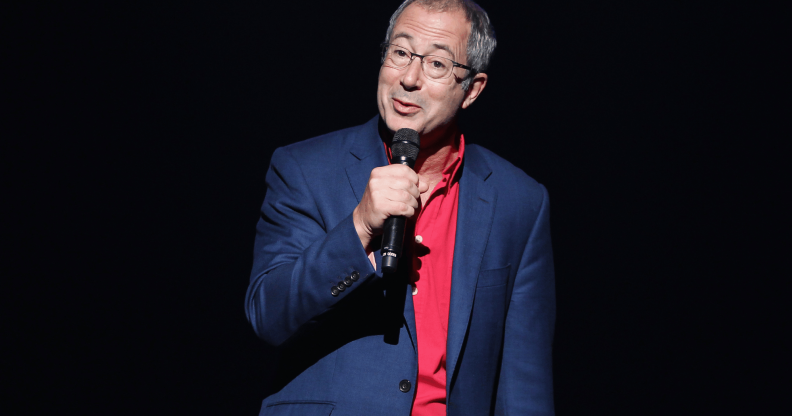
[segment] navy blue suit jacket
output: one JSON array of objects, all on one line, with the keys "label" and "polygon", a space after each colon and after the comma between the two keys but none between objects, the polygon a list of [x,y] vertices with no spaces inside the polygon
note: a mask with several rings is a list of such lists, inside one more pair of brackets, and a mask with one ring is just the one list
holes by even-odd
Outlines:
[{"label": "navy blue suit jacket", "polygon": [[[262,408],[261,415],[410,415],[417,370],[416,335],[412,300],[406,282],[382,276],[379,266],[374,270],[355,231],[351,215],[363,195],[372,168],[388,164],[374,117],[368,123],[280,148],[274,152],[266,179],[267,189],[257,230],[253,271],[246,299],[246,313],[257,335],[269,345],[268,352],[276,362],[266,376],[270,384]],[[553,415],[551,352],[555,315],[554,275],[550,237],[548,197],[545,188],[513,165],[480,146],[469,144],[465,149],[460,188],[447,343],[447,415]],[[331,295],[331,288],[357,274],[360,278],[337,296]],[[409,380],[414,387],[403,393],[400,381]]]}]

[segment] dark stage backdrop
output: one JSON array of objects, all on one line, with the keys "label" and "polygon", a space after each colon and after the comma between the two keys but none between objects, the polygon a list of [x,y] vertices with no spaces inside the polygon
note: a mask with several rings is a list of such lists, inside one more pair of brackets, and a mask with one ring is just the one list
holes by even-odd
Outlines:
[{"label": "dark stage backdrop", "polygon": [[[4,80],[4,130],[5,240],[2,303],[12,307],[2,322],[4,397],[0,414],[136,415],[141,414],[256,415],[260,401],[267,353],[246,322],[243,303],[252,257],[252,244],[269,158],[276,147],[364,122],[376,114],[375,94],[381,42],[396,0],[344,2],[129,2],[6,5]],[[557,271],[558,317],[555,347],[555,379],[557,415],[771,414],[790,387],[779,358],[790,349],[782,335],[789,330],[779,260],[785,254],[777,200],[789,191],[772,180],[782,175],[781,133],[770,126],[775,117],[791,110],[770,79],[779,73],[781,51],[765,41],[782,36],[767,18],[781,12],[720,2],[482,2],[494,22],[499,41],[486,92],[462,118],[466,138],[497,152],[546,185],[550,192]]]}]

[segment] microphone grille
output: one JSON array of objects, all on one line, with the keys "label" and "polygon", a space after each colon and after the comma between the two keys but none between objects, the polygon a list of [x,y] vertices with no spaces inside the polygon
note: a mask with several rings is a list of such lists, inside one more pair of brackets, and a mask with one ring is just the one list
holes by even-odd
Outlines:
[{"label": "microphone grille", "polygon": [[416,158],[420,148],[420,140],[417,131],[407,128],[402,128],[395,133],[392,144],[391,150],[394,157],[398,157],[405,156],[411,159],[415,159]]}]

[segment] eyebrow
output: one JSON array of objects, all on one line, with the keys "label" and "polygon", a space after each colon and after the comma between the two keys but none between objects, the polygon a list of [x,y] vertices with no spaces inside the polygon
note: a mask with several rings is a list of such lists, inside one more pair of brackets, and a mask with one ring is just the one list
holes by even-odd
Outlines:
[{"label": "eyebrow", "polygon": [[[431,45],[437,49],[444,50],[450,54],[452,58],[452,59],[456,59],[454,54],[447,45],[443,44],[435,43]],[[403,32],[402,32],[395,34],[393,37],[394,40],[399,38],[403,38],[408,40],[412,40],[413,36]]]}]

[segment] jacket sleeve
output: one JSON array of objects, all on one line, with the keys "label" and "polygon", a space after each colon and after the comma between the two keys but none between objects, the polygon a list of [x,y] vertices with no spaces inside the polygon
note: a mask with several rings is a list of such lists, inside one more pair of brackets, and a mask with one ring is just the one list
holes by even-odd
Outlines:
[{"label": "jacket sleeve", "polygon": [[[254,251],[254,262],[246,298],[246,314],[257,335],[271,345],[279,345],[288,340],[306,326],[318,319],[375,272],[356,233],[352,220],[352,213],[330,229],[321,214],[319,207],[322,201],[316,201],[309,189],[308,182],[300,166],[287,148],[279,148],[273,155],[266,177],[267,190],[257,227]],[[350,287],[334,296],[330,290],[355,272],[361,277]]]},{"label": "jacket sleeve", "polygon": [[553,258],[550,234],[549,217],[549,201],[546,189],[542,186],[542,203],[521,259],[507,312],[503,353],[496,402],[496,415],[553,415],[552,347],[555,321],[555,288]]}]

